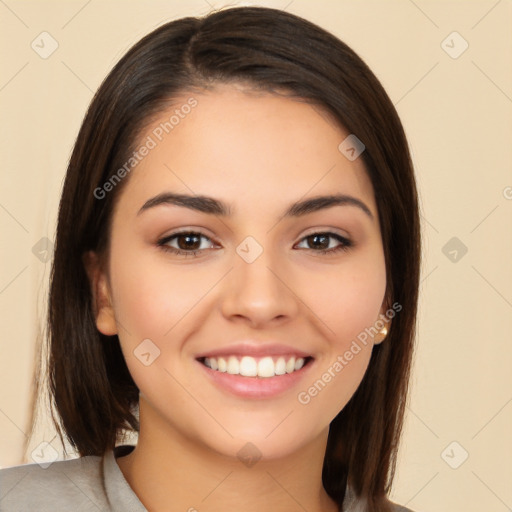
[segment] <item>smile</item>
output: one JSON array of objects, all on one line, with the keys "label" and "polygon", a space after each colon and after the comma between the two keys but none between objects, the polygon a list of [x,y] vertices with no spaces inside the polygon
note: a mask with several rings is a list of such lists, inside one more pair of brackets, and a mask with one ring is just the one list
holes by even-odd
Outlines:
[{"label": "smile", "polygon": [[302,369],[304,365],[308,363],[311,357],[279,356],[280,357],[273,356],[257,357],[247,356],[239,357],[232,355],[225,357],[205,357],[200,360],[205,366],[215,371],[232,375],[239,375],[245,377],[252,377],[269,378],[293,373]]}]

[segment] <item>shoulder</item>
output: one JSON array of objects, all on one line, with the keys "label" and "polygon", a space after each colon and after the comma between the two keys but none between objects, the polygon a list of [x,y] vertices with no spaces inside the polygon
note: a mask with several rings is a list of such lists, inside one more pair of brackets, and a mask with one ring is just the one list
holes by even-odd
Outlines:
[{"label": "shoulder", "polygon": [[74,459],[54,462],[47,466],[43,464],[29,464],[11,467],[0,470],[0,511],[5,512],[16,512],[27,511],[36,509],[41,512],[67,510],[71,504],[75,510],[82,512],[108,508],[102,475],[101,457],[95,456],[87,456]]},{"label": "shoulder", "polygon": [[415,512],[410,509],[400,505],[393,503],[392,502],[393,512]]},{"label": "shoulder", "polygon": [[[346,490],[345,500],[343,503],[342,512],[364,512],[367,508],[367,504],[366,500],[356,497],[356,496],[351,486],[347,485]],[[390,508],[394,512],[416,512],[406,507],[398,504],[397,504],[388,499],[387,498],[386,503]]]}]

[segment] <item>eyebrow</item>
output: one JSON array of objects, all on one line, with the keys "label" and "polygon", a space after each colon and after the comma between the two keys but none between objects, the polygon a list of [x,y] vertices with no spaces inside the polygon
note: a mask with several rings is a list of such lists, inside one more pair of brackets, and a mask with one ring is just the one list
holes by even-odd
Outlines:
[{"label": "eyebrow", "polygon": [[[231,215],[230,206],[220,200],[206,196],[196,196],[166,192],[158,195],[146,201],[137,214],[138,215],[152,208],[162,205],[174,205],[213,215],[217,215],[225,217]],[[361,200],[349,195],[340,194],[332,195],[318,196],[293,203],[288,208],[282,217],[298,217],[332,207],[337,206],[353,206],[358,208],[364,212],[369,218],[373,220],[373,215],[367,205]]]}]

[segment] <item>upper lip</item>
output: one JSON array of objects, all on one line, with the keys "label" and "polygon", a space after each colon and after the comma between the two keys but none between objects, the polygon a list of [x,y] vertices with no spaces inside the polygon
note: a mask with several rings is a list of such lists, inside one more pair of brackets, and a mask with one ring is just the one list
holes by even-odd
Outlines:
[{"label": "upper lip", "polygon": [[202,352],[195,357],[199,359],[207,357],[239,356],[250,356],[254,357],[275,356],[293,356],[305,358],[311,357],[311,354],[298,349],[292,346],[281,344],[271,344],[260,342],[244,342],[240,343],[237,343],[223,347]]}]

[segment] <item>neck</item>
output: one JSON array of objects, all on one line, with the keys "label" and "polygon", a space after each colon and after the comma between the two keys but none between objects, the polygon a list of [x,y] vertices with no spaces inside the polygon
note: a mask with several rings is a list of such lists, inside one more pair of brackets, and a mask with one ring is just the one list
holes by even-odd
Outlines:
[{"label": "neck", "polygon": [[[325,491],[321,476],[327,436],[327,432],[298,452],[278,459],[249,461],[245,458],[240,459],[217,453],[196,440],[185,437],[168,425],[159,425],[158,419],[152,416],[156,414],[141,396],[139,413],[140,431],[137,446],[129,455],[116,460],[126,479],[148,511],[173,510],[215,512],[239,511],[256,512],[263,510],[323,512],[338,512],[338,507]],[[246,446],[247,453],[256,452],[256,447]]]}]

